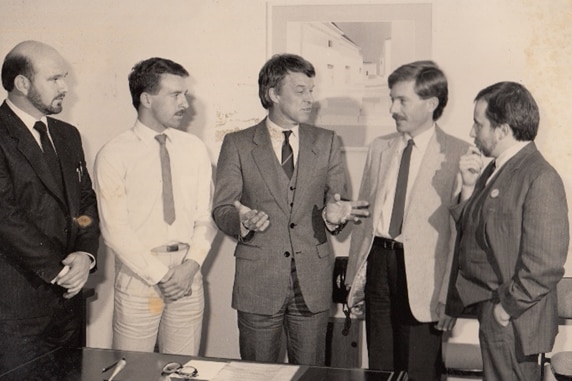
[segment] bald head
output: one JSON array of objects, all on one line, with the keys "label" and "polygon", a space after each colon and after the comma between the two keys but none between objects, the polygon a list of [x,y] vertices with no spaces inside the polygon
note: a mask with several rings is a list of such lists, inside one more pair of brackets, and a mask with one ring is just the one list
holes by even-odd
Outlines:
[{"label": "bald head", "polygon": [[24,41],[15,46],[6,56],[2,68],[1,74],[3,87],[10,93],[14,88],[14,80],[18,75],[22,75],[32,81],[35,73],[35,67],[39,66],[43,57],[49,57],[63,59],[55,49],[50,46],[38,41]]},{"label": "bald head", "polygon": [[36,41],[24,41],[15,46],[7,55],[4,61],[1,74],[3,87],[8,91],[10,100],[27,112],[34,114],[38,111],[42,114],[47,115],[61,112],[63,99],[67,91],[67,86],[64,80],[67,74],[67,65],[62,56],[52,47],[44,43]]}]

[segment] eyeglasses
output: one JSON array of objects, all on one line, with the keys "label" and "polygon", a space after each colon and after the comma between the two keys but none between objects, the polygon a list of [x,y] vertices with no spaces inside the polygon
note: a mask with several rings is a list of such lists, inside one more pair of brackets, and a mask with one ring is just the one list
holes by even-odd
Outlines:
[{"label": "eyeglasses", "polygon": [[170,362],[165,365],[162,369],[161,375],[167,375],[176,374],[183,377],[183,379],[189,380],[193,378],[198,376],[198,371],[195,367],[187,365],[184,366],[180,363],[176,362]]}]

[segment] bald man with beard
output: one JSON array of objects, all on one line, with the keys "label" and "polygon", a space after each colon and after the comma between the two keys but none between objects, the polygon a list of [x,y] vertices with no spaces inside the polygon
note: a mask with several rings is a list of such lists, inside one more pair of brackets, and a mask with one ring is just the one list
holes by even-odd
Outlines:
[{"label": "bald man with beard", "polygon": [[5,58],[1,73],[2,83],[9,95],[0,107],[0,375],[9,370],[57,347],[81,345],[81,291],[95,262],[99,239],[98,215],[95,195],[85,162],[80,135],[76,127],[48,116],[61,112],[63,100],[67,92],[66,78],[68,71],[65,60],[55,49],[41,42],[25,41],[13,48]]}]

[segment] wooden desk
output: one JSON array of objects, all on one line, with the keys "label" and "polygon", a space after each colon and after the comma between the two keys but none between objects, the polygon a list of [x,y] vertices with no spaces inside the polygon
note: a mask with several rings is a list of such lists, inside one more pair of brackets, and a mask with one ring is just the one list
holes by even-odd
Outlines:
[{"label": "wooden desk", "polygon": [[[127,366],[114,380],[119,381],[162,381],[166,380],[161,374],[161,370],[166,363],[176,361],[183,364],[194,358],[187,356],[172,355],[87,348],[80,348],[74,349],[62,348],[51,352],[0,376],[1,381],[31,381],[35,380],[50,381],[104,381],[111,373],[102,374],[102,369],[118,360],[122,357],[126,358]],[[292,381],[399,381],[406,378],[402,375],[395,375],[391,372],[371,371],[359,369],[347,369],[301,366]],[[239,360],[212,359],[198,358],[196,359],[226,362]]]}]

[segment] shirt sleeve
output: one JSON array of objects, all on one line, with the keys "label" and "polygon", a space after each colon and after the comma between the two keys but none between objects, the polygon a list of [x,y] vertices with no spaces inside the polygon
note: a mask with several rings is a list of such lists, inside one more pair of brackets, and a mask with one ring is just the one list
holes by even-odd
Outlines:
[{"label": "shirt sleeve", "polygon": [[97,156],[95,163],[95,187],[97,192],[101,232],[106,244],[124,264],[146,281],[149,285],[155,285],[168,273],[168,267],[160,261],[152,251],[143,245],[129,224],[129,215],[126,191],[124,179],[125,175],[122,160],[104,147]]},{"label": "shirt sleeve", "polygon": [[211,216],[213,188],[212,177],[212,166],[205,146],[201,145],[197,150],[197,160],[200,160],[197,178],[197,191],[198,199],[196,200],[195,219],[194,229],[191,244],[186,259],[192,259],[201,266],[211,248],[212,242],[216,235],[217,231]]}]

